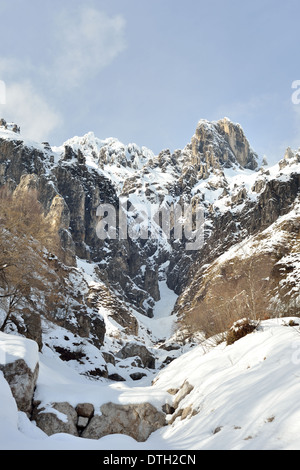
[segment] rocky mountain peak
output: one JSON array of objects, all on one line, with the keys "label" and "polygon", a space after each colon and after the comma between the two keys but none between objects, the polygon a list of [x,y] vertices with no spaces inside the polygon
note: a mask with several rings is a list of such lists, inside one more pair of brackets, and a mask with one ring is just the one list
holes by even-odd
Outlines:
[{"label": "rocky mountain peak", "polygon": [[81,137],[74,137],[65,142],[61,148],[66,147],[71,148],[76,155],[80,151],[84,154],[87,159],[87,162],[92,166],[96,166],[101,169],[103,169],[105,165],[128,168],[135,170],[139,169],[151,159],[154,158],[153,152],[145,147],[140,147],[134,143],[124,144],[116,138],[112,137],[102,140],[96,137],[93,132],[90,132]]},{"label": "rocky mountain peak", "polygon": [[206,120],[200,120],[197,127],[191,142],[193,161],[194,164],[198,164],[202,169],[204,177],[210,168],[223,168],[238,167],[254,170],[258,167],[258,156],[251,148],[242,128],[239,124],[231,122],[227,117],[216,122],[210,122]]}]

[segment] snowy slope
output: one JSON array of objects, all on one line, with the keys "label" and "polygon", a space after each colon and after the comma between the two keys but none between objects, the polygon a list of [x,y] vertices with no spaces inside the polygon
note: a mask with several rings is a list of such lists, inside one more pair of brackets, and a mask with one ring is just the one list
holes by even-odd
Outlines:
[{"label": "snowy slope", "polygon": [[[66,400],[75,405],[80,401],[87,400],[93,403],[97,409],[101,403],[109,400],[118,403],[134,403],[149,401],[159,407],[167,402],[172,403],[173,397],[166,391],[172,388],[179,388],[186,379],[195,389],[180,402],[182,409],[191,406],[197,415],[182,420],[179,416],[174,423],[154,432],[145,443],[138,443],[126,436],[114,435],[93,441],[62,434],[48,437],[34,426],[23,413],[18,413],[7,384],[0,374],[1,407],[0,412],[0,449],[120,449],[184,450],[229,449],[287,450],[300,449],[300,414],[298,399],[300,391],[299,372],[300,350],[300,325],[289,326],[290,318],[264,321],[257,331],[228,346],[223,343],[210,349],[199,346],[182,355],[159,373],[153,385],[130,387],[126,384],[102,384],[92,383],[77,374],[56,358],[40,356],[40,373],[37,386],[36,397],[45,403],[57,399]],[[20,338],[20,343],[27,341]],[[294,324],[300,321],[295,318]]]}]

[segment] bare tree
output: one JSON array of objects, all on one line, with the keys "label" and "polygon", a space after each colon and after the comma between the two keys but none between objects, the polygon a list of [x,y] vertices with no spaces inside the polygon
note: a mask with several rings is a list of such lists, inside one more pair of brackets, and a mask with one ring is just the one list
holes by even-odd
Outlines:
[{"label": "bare tree", "polygon": [[20,194],[16,197],[6,186],[0,189],[0,304],[4,318],[1,325],[0,330],[4,330],[17,307],[24,302],[32,302],[31,295],[33,287],[46,285],[48,274],[44,257],[45,251],[53,246],[59,246],[58,237],[44,217],[41,205],[38,201],[36,191],[30,191]]}]

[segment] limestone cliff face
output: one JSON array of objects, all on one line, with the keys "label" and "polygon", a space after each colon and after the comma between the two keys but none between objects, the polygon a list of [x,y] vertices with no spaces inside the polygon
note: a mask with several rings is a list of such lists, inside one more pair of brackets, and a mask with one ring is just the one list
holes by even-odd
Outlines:
[{"label": "limestone cliff face", "polygon": [[225,119],[219,121],[218,124],[222,133],[224,133],[226,139],[229,145],[232,152],[235,156],[238,163],[244,168],[248,168],[253,170],[257,168],[257,160],[258,156],[253,151],[250,147],[249,143],[241,127],[237,124],[232,123],[230,120],[225,118]]},{"label": "limestone cliff face", "polygon": [[192,139],[192,145],[193,163],[198,165],[204,177],[207,177],[210,168],[231,167],[235,165],[253,170],[257,168],[257,155],[252,151],[241,127],[225,118],[217,122],[213,123],[203,120],[199,121],[195,134]]},{"label": "limestone cliff face", "polygon": [[97,250],[101,251],[101,245],[96,233],[96,228],[97,224],[96,213],[98,206],[102,203],[116,204],[116,197],[115,192],[109,181],[95,172],[88,171],[85,165],[75,162],[72,164],[65,164],[63,161],[53,168],[52,177],[56,184],[57,190],[65,202],[70,214],[70,222],[69,226],[75,246],[75,254],[81,258],[87,259],[91,256],[96,256]]},{"label": "limestone cliff face", "polygon": [[23,141],[16,136],[16,140],[8,140],[4,138],[0,138],[0,173],[2,176],[2,185],[4,181],[9,181],[13,186],[19,183],[22,175],[33,173],[39,175],[43,175],[45,172],[44,161],[46,160],[45,156],[41,150],[36,148],[30,148],[23,145]]}]

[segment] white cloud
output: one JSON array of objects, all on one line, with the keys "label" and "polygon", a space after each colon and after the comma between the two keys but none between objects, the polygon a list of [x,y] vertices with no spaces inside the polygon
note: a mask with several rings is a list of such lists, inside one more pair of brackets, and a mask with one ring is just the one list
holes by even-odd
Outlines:
[{"label": "white cloud", "polygon": [[[38,62],[34,62],[24,56],[18,57],[0,57],[0,80],[4,81],[6,92],[6,104],[0,104],[0,116],[9,121],[14,122],[21,127],[22,134],[33,140],[40,141],[48,140],[63,122],[64,103],[61,99],[66,90],[83,84],[85,79],[95,75],[110,64],[125,48],[125,21],[121,15],[109,16],[105,13],[94,8],[84,6],[70,13],[63,12],[57,18],[55,24],[57,35],[53,33],[51,42],[48,48],[54,51],[52,57],[47,56],[47,61],[42,59]],[[55,108],[51,103],[51,95],[56,102]]]},{"label": "white cloud", "polygon": [[13,121],[21,127],[21,131],[23,135],[33,140],[41,142],[47,140],[52,131],[62,124],[62,118],[58,112],[51,108],[46,99],[38,92],[34,88],[29,79],[21,82],[16,82],[6,83],[6,104],[0,107],[1,115],[8,121]]},{"label": "white cloud", "polygon": [[58,42],[57,51],[57,55],[54,61],[54,74],[58,80],[64,80],[66,86],[75,85],[80,85],[81,81],[91,75],[95,75],[102,69],[110,64],[126,47],[124,29],[125,31],[125,21],[123,17],[119,15],[112,17],[108,16],[106,13],[90,7],[81,7],[76,13],[71,15],[66,13],[62,14],[57,21],[58,33],[57,38]]}]

